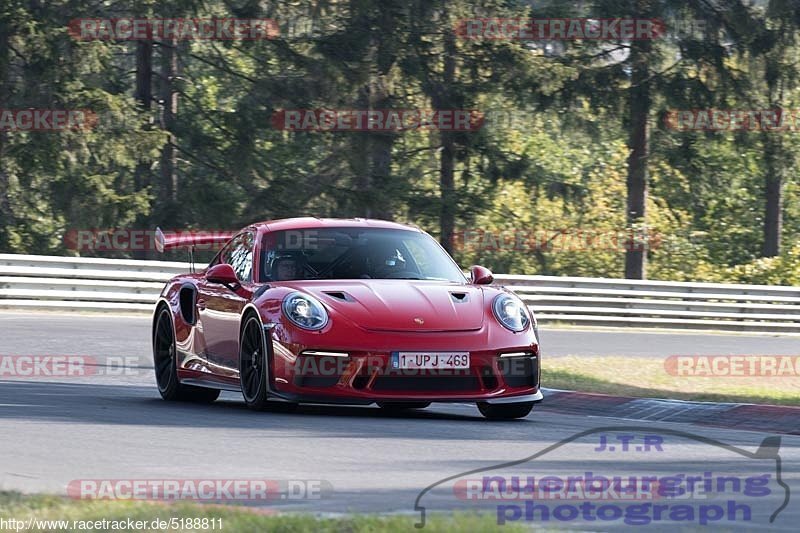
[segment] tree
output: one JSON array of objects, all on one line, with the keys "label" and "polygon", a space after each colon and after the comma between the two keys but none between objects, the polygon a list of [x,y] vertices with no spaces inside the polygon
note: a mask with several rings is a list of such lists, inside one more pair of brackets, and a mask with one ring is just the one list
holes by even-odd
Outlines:
[{"label": "tree", "polygon": [[[6,131],[0,131],[0,251],[11,249],[11,237],[8,231],[14,227],[16,222],[11,204],[11,192],[10,175],[7,165],[6,157],[8,141]],[[10,71],[10,56],[11,52],[10,43],[12,28],[12,23],[9,12],[1,12],[0,17],[0,109],[6,109],[9,103],[9,97],[12,93],[9,81]]]},{"label": "tree", "polygon": [[[750,66],[763,77],[763,83],[755,85],[762,87],[764,98],[753,99],[765,103],[769,111],[775,113],[775,122],[792,121],[788,116],[780,116],[792,112],[787,104],[793,100],[793,89],[798,79],[796,38],[800,21],[800,14],[795,3],[782,0],[771,0],[766,7],[762,17],[757,18],[761,31],[753,40],[754,61]],[[780,255],[783,220],[783,185],[794,168],[793,158],[786,156],[787,146],[783,141],[782,132],[764,129],[761,135],[764,163],[764,213],[762,257],[772,257]]]},{"label": "tree", "polygon": [[[650,145],[649,131],[650,127],[652,99],[651,92],[651,71],[648,63],[652,58],[652,43],[648,40],[630,42],[630,55],[628,61],[631,69],[630,86],[628,93],[629,125],[628,147],[630,151],[627,167],[627,204],[626,219],[629,227],[635,227],[646,223],[646,210],[648,191],[648,164]],[[646,279],[646,254],[642,248],[629,246],[626,252],[625,269],[625,277],[629,279]],[[636,12],[645,15],[647,11],[645,1],[640,1],[636,7]]]},{"label": "tree", "polygon": [[[727,0],[719,6],[708,3],[686,3],[673,0],[601,0],[591,4],[581,15],[599,19],[628,17],[639,20],[664,21],[667,31],[666,35],[653,34],[653,39],[604,41],[567,42],[559,60],[567,64],[578,65],[580,73],[563,96],[588,102],[598,109],[603,109],[611,120],[617,111],[628,134],[629,155],[627,177],[627,219],[629,226],[647,226],[647,215],[651,124],[655,118],[653,113],[655,109],[690,103],[690,108],[713,101],[716,92],[723,98],[726,86],[735,86],[735,78],[726,60],[743,35],[738,26],[743,22],[736,16],[747,9],[739,0]],[[636,246],[629,246],[626,253],[625,278],[645,279],[647,254]],[[691,23],[702,23],[703,31],[685,30]],[[564,6],[554,12],[564,16]]]}]

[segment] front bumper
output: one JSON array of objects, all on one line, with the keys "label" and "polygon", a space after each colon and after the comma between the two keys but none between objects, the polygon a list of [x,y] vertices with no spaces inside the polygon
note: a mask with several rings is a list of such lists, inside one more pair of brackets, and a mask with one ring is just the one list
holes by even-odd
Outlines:
[{"label": "front bumper", "polygon": [[386,401],[409,401],[510,403],[540,401],[542,397],[539,387],[540,371],[537,347],[524,347],[516,351],[526,354],[513,357],[501,357],[502,351],[470,351],[470,368],[460,370],[399,370],[391,368],[391,353],[351,352],[341,356],[304,355],[305,350],[295,357],[288,347],[277,345],[275,349],[276,368],[273,383],[274,393],[288,400],[342,403],[368,403]]}]

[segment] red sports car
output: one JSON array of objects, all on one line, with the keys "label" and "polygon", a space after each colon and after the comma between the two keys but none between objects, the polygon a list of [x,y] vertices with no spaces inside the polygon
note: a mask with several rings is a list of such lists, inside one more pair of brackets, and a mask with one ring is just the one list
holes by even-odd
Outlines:
[{"label": "red sports car", "polygon": [[[472,266],[469,279],[436,240],[418,228],[380,220],[296,218],[254,224],[224,238],[228,241],[204,271],[177,276],[167,283],[157,302],[153,320],[154,368],[159,391],[164,400],[214,401],[222,390],[241,391],[247,405],[253,409],[292,408],[299,403],[376,404],[387,410],[421,409],[433,402],[475,402],[483,415],[492,419],[524,418],[541,398],[538,332],[535,319],[517,295],[493,285],[491,272],[481,266]],[[189,247],[222,239],[218,234],[166,237],[160,233],[160,248]]]}]

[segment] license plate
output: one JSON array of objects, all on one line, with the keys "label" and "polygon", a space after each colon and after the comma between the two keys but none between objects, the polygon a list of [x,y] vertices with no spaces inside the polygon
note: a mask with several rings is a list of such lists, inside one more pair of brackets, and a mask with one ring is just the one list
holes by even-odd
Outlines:
[{"label": "license plate", "polygon": [[468,369],[470,366],[470,354],[467,352],[392,352],[392,368],[397,369]]}]

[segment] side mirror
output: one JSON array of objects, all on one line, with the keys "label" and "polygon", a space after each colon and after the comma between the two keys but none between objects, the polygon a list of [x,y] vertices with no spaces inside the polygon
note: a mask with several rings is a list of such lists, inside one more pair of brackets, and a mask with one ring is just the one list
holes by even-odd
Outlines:
[{"label": "side mirror", "polygon": [[479,265],[475,265],[470,268],[471,282],[478,285],[491,284],[494,280],[492,272],[488,269]]},{"label": "side mirror", "polygon": [[226,263],[220,263],[208,269],[205,274],[205,278],[212,283],[217,283],[225,285],[235,285],[239,283],[238,279],[231,265]]}]

